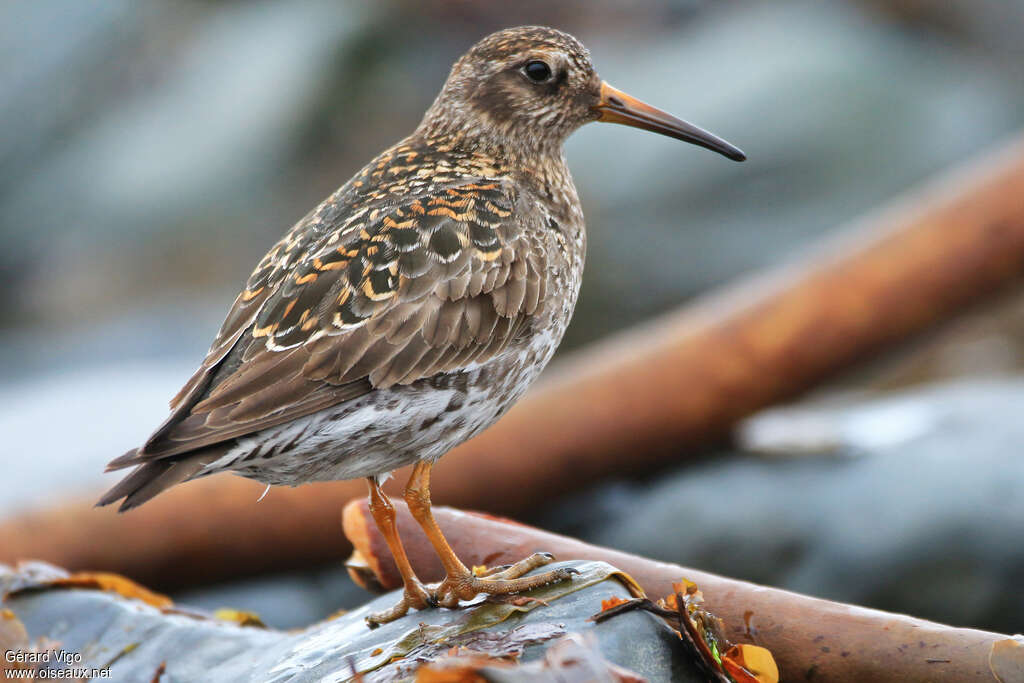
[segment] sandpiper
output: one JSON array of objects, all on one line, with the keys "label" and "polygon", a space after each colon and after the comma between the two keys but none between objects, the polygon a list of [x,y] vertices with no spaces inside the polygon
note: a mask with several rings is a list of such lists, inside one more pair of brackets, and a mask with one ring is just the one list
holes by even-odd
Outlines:
[{"label": "sandpiper", "polygon": [[[565,568],[524,576],[553,558],[541,552],[489,576],[474,576],[453,553],[432,516],[429,487],[430,467],[447,451],[493,424],[517,401],[552,357],[574,310],[584,265],[586,233],[579,200],[562,152],[564,139],[586,122],[603,121],[634,126],[706,147],[739,162],[746,157],[729,143],[615,89],[597,76],[586,48],[572,36],[543,26],[506,29],[485,37],[455,63],[442,90],[413,133],[377,157],[293,227],[261,260],[233,305],[200,368],[171,401],[171,413],[142,446],[110,462],[108,470],[137,467],[99,500],[101,506],[123,499],[121,511],[135,507],[177,483],[226,470],[273,486],[363,477],[369,481],[370,508],[405,580],[404,597],[394,608],[368,618],[372,626],[429,606],[451,607],[480,593],[507,594],[571,577]],[[396,529],[394,509],[379,484],[393,469],[415,463],[404,497],[441,558],[447,577],[435,586],[424,586],[412,571]]]}]

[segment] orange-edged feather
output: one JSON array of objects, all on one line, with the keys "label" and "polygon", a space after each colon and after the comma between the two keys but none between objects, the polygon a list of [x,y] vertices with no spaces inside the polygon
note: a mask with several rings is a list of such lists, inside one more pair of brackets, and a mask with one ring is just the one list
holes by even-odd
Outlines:
[{"label": "orange-edged feather", "polygon": [[[235,303],[202,366],[174,400],[172,414],[143,447],[111,461],[109,469],[176,458],[310,414],[394,384],[408,384],[490,359],[504,351],[539,309],[547,266],[543,249],[528,243],[523,221],[542,219],[511,210],[517,205],[511,183],[470,178],[460,183],[417,195],[397,205],[371,197],[362,205],[344,188],[299,223],[264,257]],[[335,204],[350,203],[346,220]]]}]

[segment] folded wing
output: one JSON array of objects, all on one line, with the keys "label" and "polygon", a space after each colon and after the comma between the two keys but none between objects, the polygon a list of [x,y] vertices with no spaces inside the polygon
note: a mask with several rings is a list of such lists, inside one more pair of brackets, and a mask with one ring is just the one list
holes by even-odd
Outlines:
[{"label": "folded wing", "polygon": [[543,305],[547,261],[543,245],[536,232],[524,229],[534,217],[519,203],[510,184],[502,180],[474,179],[397,203],[370,205],[348,215],[342,225],[321,224],[332,212],[321,207],[297,225],[265,256],[236,300],[203,365],[172,401],[172,414],[142,447],[110,462],[109,470],[170,458],[283,423],[393,385],[408,384],[494,358],[526,330]]}]

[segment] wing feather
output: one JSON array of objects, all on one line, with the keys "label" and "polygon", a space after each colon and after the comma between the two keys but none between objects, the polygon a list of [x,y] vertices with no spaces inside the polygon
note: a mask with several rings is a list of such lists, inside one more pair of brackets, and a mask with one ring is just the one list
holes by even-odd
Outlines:
[{"label": "wing feather", "polygon": [[[294,227],[263,259],[236,300],[203,365],[174,399],[172,415],[142,448],[115,461],[112,466],[121,467],[179,455],[283,423],[396,384],[407,384],[485,361],[503,352],[542,310],[547,265],[542,240],[527,227],[537,217],[519,201],[509,181],[475,178],[391,205],[343,212],[324,204]],[[334,220],[333,229],[323,228],[325,215]]]}]

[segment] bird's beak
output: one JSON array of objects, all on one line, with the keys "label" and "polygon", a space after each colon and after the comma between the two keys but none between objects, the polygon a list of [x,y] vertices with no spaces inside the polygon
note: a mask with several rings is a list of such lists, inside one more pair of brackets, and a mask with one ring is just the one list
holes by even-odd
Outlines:
[{"label": "bird's beak", "polygon": [[747,158],[742,151],[729,143],[706,131],[641,101],[613,87],[606,82],[602,82],[599,101],[594,109],[598,114],[598,121],[621,124],[643,129],[688,142],[715,151],[735,161],[743,161]]}]

